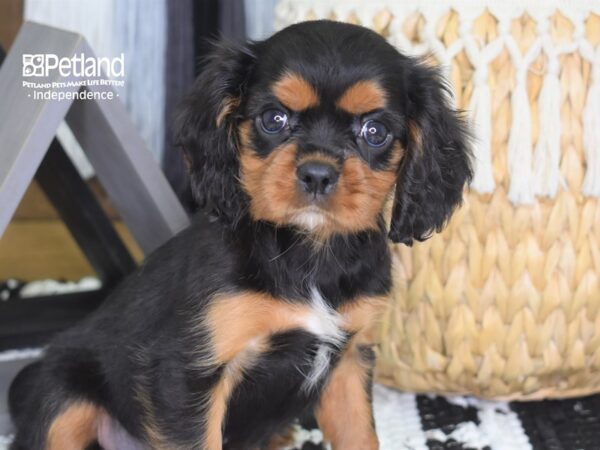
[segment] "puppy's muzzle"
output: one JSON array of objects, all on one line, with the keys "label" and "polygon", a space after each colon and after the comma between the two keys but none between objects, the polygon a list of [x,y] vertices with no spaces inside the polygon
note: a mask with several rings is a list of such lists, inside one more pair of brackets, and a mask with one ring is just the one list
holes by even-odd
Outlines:
[{"label": "puppy's muzzle", "polygon": [[296,170],[297,174],[298,183],[301,191],[306,193],[313,198],[329,195],[334,190],[339,178],[339,173],[335,167],[325,162],[317,161],[309,161],[300,165]]}]

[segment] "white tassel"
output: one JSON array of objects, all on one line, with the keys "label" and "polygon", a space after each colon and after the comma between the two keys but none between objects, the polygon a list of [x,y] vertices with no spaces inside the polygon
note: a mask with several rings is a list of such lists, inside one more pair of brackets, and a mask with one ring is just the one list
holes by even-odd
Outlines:
[{"label": "white tassel", "polygon": [[540,92],[538,105],[539,117],[539,130],[533,165],[534,177],[534,193],[538,195],[553,197],[556,193],[560,179],[560,142],[561,132],[560,109],[560,84],[558,74],[558,61],[552,61],[549,66]]},{"label": "white tassel", "polygon": [[473,147],[473,153],[474,175],[471,186],[475,190],[480,193],[490,193],[494,191],[495,187],[492,166],[491,136],[492,132],[491,119],[491,97],[490,90],[487,83],[486,76],[487,66],[476,70],[474,82],[474,88],[469,106],[469,108],[475,132],[475,141]]},{"label": "white tassel", "polygon": [[582,187],[582,193],[589,196],[600,197],[600,47],[595,51],[595,58],[592,75],[592,83],[589,90],[583,114],[583,141],[585,150],[587,167],[585,176]]},{"label": "white tassel", "polygon": [[517,83],[512,95],[512,120],[511,131],[508,144],[508,164],[510,179],[508,198],[515,204],[531,204],[533,201],[531,163],[532,156],[531,133],[531,116],[526,87],[525,71],[517,76]]}]

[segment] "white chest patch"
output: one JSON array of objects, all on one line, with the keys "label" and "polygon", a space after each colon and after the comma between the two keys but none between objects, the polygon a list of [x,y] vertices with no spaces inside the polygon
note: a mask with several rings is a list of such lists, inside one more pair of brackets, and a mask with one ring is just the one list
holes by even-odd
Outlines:
[{"label": "white chest patch", "polygon": [[336,349],[339,349],[344,343],[346,335],[342,328],[343,317],[327,304],[318,290],[314,286],[311,290],[311,308],[313,312],[306,318],[306,329],[317,336],[321,341],[320,345],[312,362],[312,366],[303,383],[302,389],[307,392],[315,388],[321,379],[327,372],[331,364],[331,359]]},{"label": "white chest patch", "polygon": [[325,223],[325,218],[322,213],[316,211],[308,210],[294,216],[293,221],[295,224],[307,230],[313,230],[321,226]]}]

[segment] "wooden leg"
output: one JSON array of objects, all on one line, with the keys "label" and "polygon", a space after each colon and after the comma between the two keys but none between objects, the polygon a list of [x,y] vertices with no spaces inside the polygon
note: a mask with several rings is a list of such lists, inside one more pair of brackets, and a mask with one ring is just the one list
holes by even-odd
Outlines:
[{"label": "wooden leg", "polygon": [[332,444],[333,450],[376,450],[380,448],[375,431],[371,401],[372,364],[373,358],[371,348],[354,345],[347,350],[334,370],[324,391],[316,414],[317,420],[326,440]]}]

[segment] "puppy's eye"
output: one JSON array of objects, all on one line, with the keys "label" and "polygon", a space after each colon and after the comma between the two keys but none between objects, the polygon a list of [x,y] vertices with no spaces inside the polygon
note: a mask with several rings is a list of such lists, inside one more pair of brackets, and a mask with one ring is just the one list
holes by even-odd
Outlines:
[{"label": "puppy's eye", "polygon": [[360,134],[365,141],[369,146],[377,148],[382,147],[388,143],[391,135],[387,127],[383,124],[375,120],[367,120],[363,125]]},{"label": "puppy's eye", "polygon": [[280,110],[274,109],[270,109],[265,111],[261,115],[261,126],[264,132],[271,134],[275,134],[281,132],[287,125],[288,121],[288,117],[286,113]]}]

